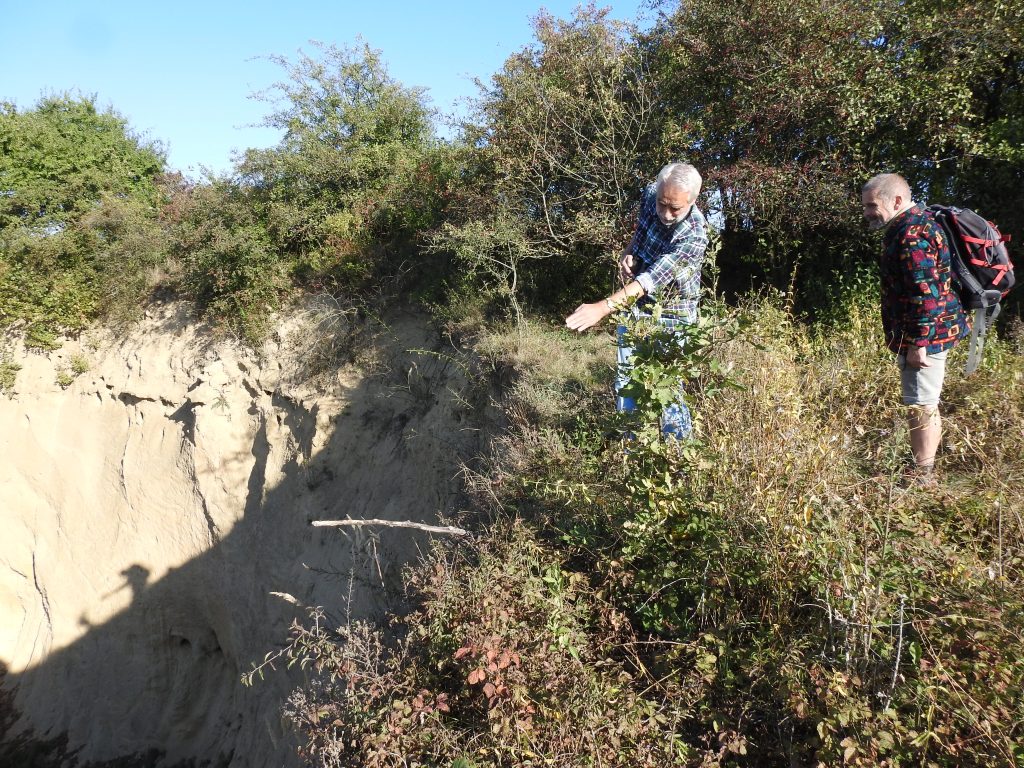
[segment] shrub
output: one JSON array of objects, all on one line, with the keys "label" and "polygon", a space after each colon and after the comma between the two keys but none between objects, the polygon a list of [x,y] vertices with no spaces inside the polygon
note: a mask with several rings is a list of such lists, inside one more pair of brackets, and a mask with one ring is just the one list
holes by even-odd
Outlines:
[{"label": "shrub", "polygon": [[860,184],[876,172],[889,171],[906,174],[918,199],[979,207],[1011,233],[1021,224],[1021,156],[1004,137],[1021,134],[1022,3],[963,2],[951,9],[928,3],[889,5],[854,2],[697,0],[677,5],[647,36],[660,105],[653,140],[663,157],[684,156],[706,173],[709,204],[724,226],[723,272],[728,290],[742,292],[766,280],[779,289],[795,283],[801,309],[820,310],[826,306],[831,275],[874,261],[876,251],[865,236],[855,197]]},{"label": "shrub", "polygon": [[410,584],[420,599],[420,608],[399,621],[400,637],[390,644],[380,632],[359,623],[335,628],[315,609],[307,623],[294,625],[291,643],[275,658],[306,668],[309,681],[293,693],[285,713],[307,739],[302,756],[313,764],[327,766],[386,766],[471,764],[481,766],[577,765],[642,766],[659,767],[684,762],[692,749],[672,731],[677,715],[672,704],[643,695],[648,685],[636,652],[621,653],[632,644],[626,620],[591,591],[583,575],[566,571],[525,527],[513,523],[496,529],[488,542],[473,550],[436,547]]},{"label": "shrub", "polygon": [[11,392],[15,384],[17,372],[21,369],[21,366],[6,358],[0,358],[0,393]]},{"label": "shrub", "polygon": [[278,307],[281,295],[286,290],[285,267],[274,249],[265,227],[255,214],[245,191],[219,180],[204,186],[185,186],[177,190],[173,204],[173,219],[169,224],[172,237],[171,254],[181,263],[179,285],[184,294],[196,300],[201,308],[213,318],[241,331],[246,338],[256,341],[262,337],[272,314]]},{"label": "shrub", "polygon": [[[1009,478],[1019,476],[1024,405],[1020,359],[995,341],[982,372],[967,382],[961,375],[963,349],[951,357],[942,459],[945,480],[938,495],[899,487],[895,477],[909,450],[895,367],[881,343],[877,314],[863,316],[855,303],[843,328],[818,335],[794,323],[776,298],[750,301],[743,314],[757,319],[738,336],[715,347],[713,358],[742,388],[724,387],[709,365],[691,381],[690,394],[700,419],[695,441],[672,451],[637,423],[626,425],[638,438],[625,443],[600,438],[613,417],[581,413],[574,431],[551,433],[522,422],[489,476],[477,477],[481,494],[516,510],[561,544],[566,568],[588,576],[592,585],[635,623],[652,650],[645,663],[680,713],[676,728],[686,742],[710,750],[706,734],[717,733],[756,764],[949,765],[1012,765],[1022,749],[1020,687],[1024,682],[1024,665],[1014,651],[1024,630],[1019,574],[1024,542],[1020,490]],[[658,380],[641,356],[637,366],[637,383]],[[656,385],[649,390],[647,422],[657,418]]]}]

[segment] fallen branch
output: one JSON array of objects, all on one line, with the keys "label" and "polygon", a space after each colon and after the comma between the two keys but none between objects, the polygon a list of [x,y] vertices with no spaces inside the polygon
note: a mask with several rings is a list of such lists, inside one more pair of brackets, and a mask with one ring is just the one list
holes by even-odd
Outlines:
[{"label": "fallen branch", "polygon": [[312,526],[319,527],[368,526],[375,526],[409,528],[435,533],[469,537],[473,535],[469,531],[453,526],[437,526],[405,521],[397,521],[378,519],[361,520],[351,519],[344,520],[316,520],[311,522]]}]

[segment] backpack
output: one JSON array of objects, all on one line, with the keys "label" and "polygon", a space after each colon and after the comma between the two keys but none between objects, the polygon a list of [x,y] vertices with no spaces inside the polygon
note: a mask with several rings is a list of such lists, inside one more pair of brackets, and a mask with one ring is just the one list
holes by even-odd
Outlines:
[{"label": "backpack", "polygon": [[994,322],[1000,311],[1000,301],[1015,284],[1015,276],[1005,243],[1010,240],[1010,236],[1001,234],[995,224],[970,209],[939,205],[930,205],[927,210],[942,228],[949,246],[954,288],[964,309],[974,313],[966,373],[973,373],[981,359],[986,328]]}]

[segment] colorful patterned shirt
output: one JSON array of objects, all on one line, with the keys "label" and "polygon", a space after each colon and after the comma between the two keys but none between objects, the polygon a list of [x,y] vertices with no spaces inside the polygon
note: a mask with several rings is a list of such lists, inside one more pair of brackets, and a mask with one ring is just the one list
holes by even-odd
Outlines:
[{"label": "colorful patterned shirt", "polygon": [[697,319],[697,304],[700,292],[700,276],[705,249],[708,243],[707,222],[695,204],[686,216],[670,226],[664,225],[656,215],[657,185],[653,183],[646,187],[643,193],[638,221],[629,252],[641,261],[636,278],[646,293],[638,305],[651,304],[656,297],[662,302],[664,317],[694,324]]},{"label": "colorful patterned shirt", "polygon": [[953,289],[949,250],[942,228],[916,203],[912,208],[896,216],[889,224],[883,240],[883,251],[880,263],[883,326],[887,347],[895,353],[904,353],[911,346],[927,347],[927,352],[932,354],[948,349],[969,332],[968,322],[957,295]]}]

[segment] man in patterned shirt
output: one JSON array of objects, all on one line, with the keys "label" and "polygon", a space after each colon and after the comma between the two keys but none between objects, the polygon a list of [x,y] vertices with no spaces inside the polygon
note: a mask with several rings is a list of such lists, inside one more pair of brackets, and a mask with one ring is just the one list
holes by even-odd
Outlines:
[{"label": "man in patterned shirt", "polygon": [[922,485],[935,483],[934,462],[941,435],[940,399],[948,350],[969,331],[968,322],[952,283],[949,248],[940,225],[919,205],[914,202],[907,181],[897,174],[880,174],[867,182],[862,189],[863,214],[871,229],[885,229],[880,266],[883,328],[887,347],[896,354],[901,373],[903,403],[907,405],[911,448],[915,464],[913,478]]},{"label": "man in patterned shirt", "polygon": [[[597,324],[612,312],[624,307],[630,299],[638,299],[633,311],[639,317],[659,299],[663,308],[659,320],[664,327],[673,328],[696,322],[702,263],[708,240],[706,219],[695,204],[703,180],[692,164],[670,163],[661,169],[655,181],[644,189],[636,229],[631,242],[622,252],[619,264],[623,287],[608,297],[595,303],[581,304],[565,321],[569,328],[582,331]],[[681,394],[679,400],[666,408],[662,417],[662,431],[666,436],[682,439],[689,435],[691,428],[690,414]],[[620,324],[616,394],[629,380],[632,351],[625,340],[627,330]],[[635,405],[630,398],[617,396],[617,408],[621,411],[632,411]]]}]

